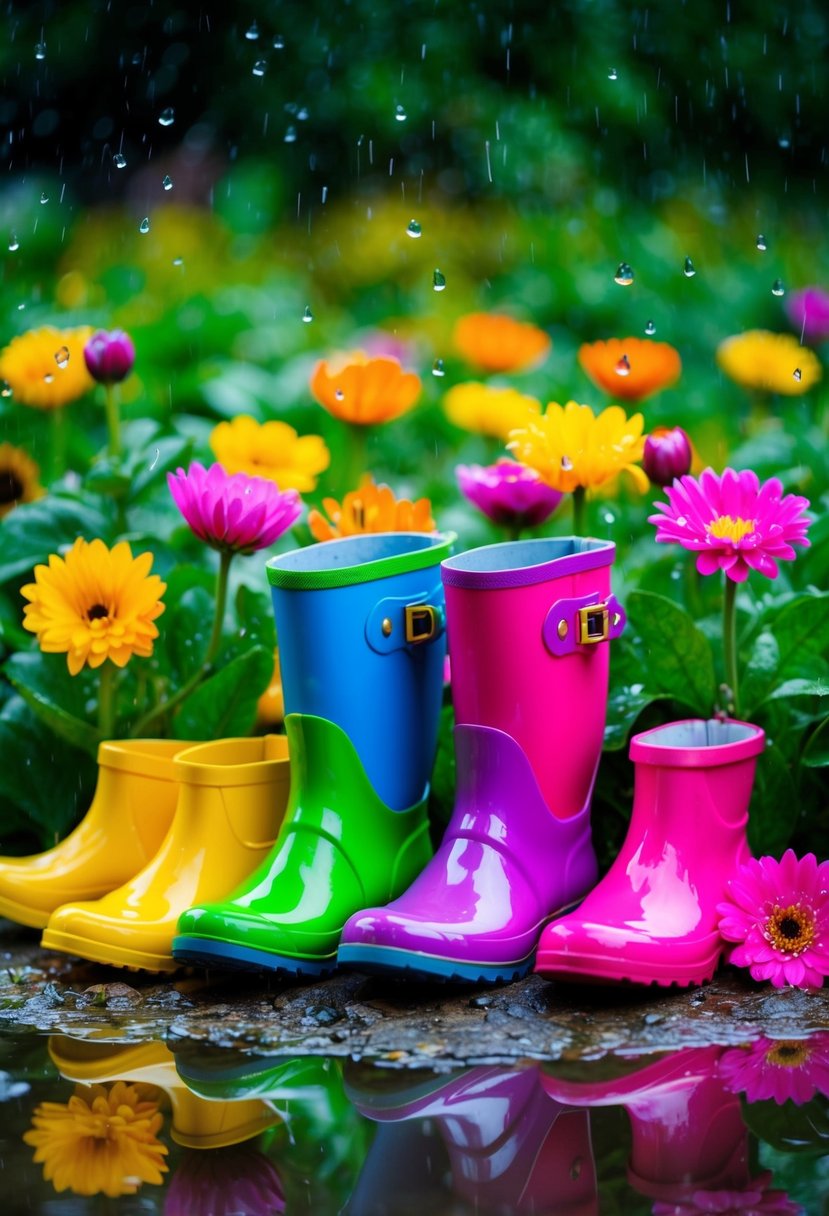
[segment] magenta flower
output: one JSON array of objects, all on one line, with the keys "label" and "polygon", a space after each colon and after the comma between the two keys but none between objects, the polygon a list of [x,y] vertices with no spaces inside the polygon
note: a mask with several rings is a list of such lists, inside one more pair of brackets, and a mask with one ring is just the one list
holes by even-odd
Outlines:
[{"label": "magenta flower", "polygon": [[666,1201],[657,1201],[652,1208],[653,1216],[802,1216],[803,1209],[800,1204],[790,1199],[785,1191],[768,1188],[773,1178],[770,1171],[765,1171],[755,1179],[751,1180],[740,1190],[701,1190]]},{"label": "magenta flower", "polygon": [[829,293],[816,286],[811,286],[792,293],[786,299],[786,310],[791,324],[802,334],[805,341],[809,343],[819,343],[829,338]]},{"label": "magenta flower", "polygon": [[542,524],[559,505],[562,494],[545,484],[536,471],[509,459],[501,459],[489,467],[457,465],[456,470],[458,484],[464,496],[495,522],[517,530]]},{"label": "magenta flower", "polygon": [[249,553],[272,545],[283,532],[294,523],[301,513],[301,499],[295,489],[280,491],[272,481],[242,473],[230,475],[216,462],[207,470],[199,462],[194,462],[187,473],[180,467],[174,475],[168,472],[168,482],[171,493],[186,522],[196,536],[213,547],[223,551]]},{"label": "magenta flower", "polygon": [[809,506],[808,499],[783,492],[782,483],[775,477],[761,484],[752,470],[737,471],[727,468],[720,477],[708,468],[699,477],[685,476],[664,490],[670,502],[653,504],[661,514],[650,516],[649,521],[657,526],[656,542],[678,543],[688,550],[697,552],[696,569],[705,576],[722,569],[733,582],[744,582],[752,569],[771,579],[777,578],[779,560],[793,560],[796,555],[792,545],[810,546],[806,534],[810,522],[803,513]]},{"label": "magenta flower", "polygon": [[646,437],[643,458],[643,467],[650,481],[660,486],[670,485],[675,479],[688,473],[691,466],[693,453],[688,435],[681,427],[677,426],[671,428],[657,427]]},{"label": "magenta flower", "polygon": [[829,861],[818,864],[814,854],[809,853],[799,860],[790,848],[779,862],[771,857],[748,860],[727,884],[728,899],[718,905],[720,935],[727,941],[739,943],[730,954],[729,961],[734,965],[748,967],[754,980],[770,980],[774,987],[781,988],[786,984],[806,988],[820,988],[829,970]]},{"label": "magenta flower", "polygon": [[83,351],[85,363],[90,374],[98,383],[110,384],[123,381],[132,369],[135,361],[135,350],[131,338],[122,330],[97,331],[86,344]]},{"label": "magenta flower", "polygon": [[718,1069],[725,1088],[735,1093],[744,1092],[748,1103],[771,1099],[780,1106],[789,1100],[799,1106],[811,1100],[817,1092],[829,1097],[829,1033],[824,1031],[800,1040],[774,1040],[762,1037],[750,1044],[726,1050],[718,1061]]},{"label": "magenta flower", "polygon": [[188,1151],[169,1183],[164,1204],[164,1216],[195,1216],[202,1213],[211,1216],[274,1216],[285,1211],[286,1202],[280,1177],[272,1162],[248,1143],[208,1151]]}]

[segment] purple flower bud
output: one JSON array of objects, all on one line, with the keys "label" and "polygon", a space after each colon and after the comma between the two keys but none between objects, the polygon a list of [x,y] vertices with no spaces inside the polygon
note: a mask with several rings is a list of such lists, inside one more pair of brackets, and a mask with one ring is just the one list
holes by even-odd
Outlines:
[{"label": "purple flower bud", "polygon": [[817,286],[810,286],[792,294],[786,300],[786,310],[791,324],[802,333],[804,341],[811,343],[819,343],[829,338],[829,293]]},{"label": "purple flower bud", "polygon": [[90,375],[99,383],[110,384],[122,381],[132,370],[135,359],[135,351],[133,343],[128,334],[120,330],[96,332],[85,345],[83,353],[85,362]]},{"label": "purple flower bud", "polygon": [[559,504],[562,494],[544,483],[536,471],[511,460],[502,459],[490,467],[458,465],[456,471],[459,486],[464,496],[496,523],[517,528],[531,527],[543,523]]},{"label": "purple flower bud", "polygon": [[670,486],[675,478],[686,475],[690,471],[693,455],[691,443],[687,434],[680,426],[671,428],[657,427],[647,436],[644,447],[643,466],[651,482],[660,486]]}]

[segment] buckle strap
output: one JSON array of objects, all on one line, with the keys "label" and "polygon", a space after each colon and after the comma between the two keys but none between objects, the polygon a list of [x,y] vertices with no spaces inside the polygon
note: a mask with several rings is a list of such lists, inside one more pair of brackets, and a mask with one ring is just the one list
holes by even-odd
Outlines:
[{"label": "buckle strap", "polygon": [[547,613],[542,629],[542,636],[546,647],[554,657],[563,657],[575,653],[580,649],[614,639],[622,633],[626,623],[626,613],[613,594],[603,601],[596,592],[580,597],[574,597],[555,601]]},{"label": "buckle strap", "polygon": [[366,621],[365,632],[368,643],[377,653],[386,654],[400,649],[413,648],[433,641],[442,636],[445,630],[445,613],[442,585],[438,584],[433,588],[401,597],[388,597],[378,602],[371,611]]}]

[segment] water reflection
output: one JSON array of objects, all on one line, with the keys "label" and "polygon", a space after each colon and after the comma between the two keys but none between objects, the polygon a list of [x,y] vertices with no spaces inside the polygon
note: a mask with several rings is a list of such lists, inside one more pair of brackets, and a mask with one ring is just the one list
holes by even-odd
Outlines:
[{"label": "water reflection", "polygon": [[829,1035],[780,1043],[765,1038],[740,1048],[692,1048],[656,1057],[477,1067],[440,1075],[316,1057],[264,1058],[183,1042],[109,1042],[59,1035],[2,1051],[8,1068],[2,1160],[6,1193],[22,1197],[8,1212],[145,1212],[168,1216],[270,1216],[275,1213],[346,1213],[350,1216],[405,1216],[409,1213],[505,1213],[574,1216],[621,1211],[648,1216],[822,1212],[829,1198],[829,1173],[822,1158],[828,1141]]}]

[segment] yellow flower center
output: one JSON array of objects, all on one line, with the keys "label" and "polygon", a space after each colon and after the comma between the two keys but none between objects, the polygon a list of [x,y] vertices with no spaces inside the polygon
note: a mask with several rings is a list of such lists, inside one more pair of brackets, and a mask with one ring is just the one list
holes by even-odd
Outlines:
[{"label": "yellow flower center", "polygon": [[771,1065],[784,1068],[800,1068],[808,1061],[810,1053],[808,1046],[805,1042],[791,1041],[778,1041],[765,1053],[765,1061]]},{"label": "yellow flower center", "polygon": [[24,491],[24,487],[21,481],[12,471],[6,470],[0,471],[0,504],[11,503],[17,501],[22,495]]},{"label": "yellow flower center", "polygon": [[745,519],[728,515],[721,515],[706,527],[709,535],[717,539],[730,541],[736,543],[756,530],[757,521],[753,519]]},{"label": "yellow flower center", "polygon": [[811,945],[815,936],[815,920],[812,911],[798,904],[782,908],[776,904],[766,922],[763,933],[767,941],[777,950],[786,955],[793,956],[799,955]]},{"label": "yellow flower center", "polygon": [[87,614],[88,621],[92,622],[101,619],[107,618],[110,615],[108,610],[102,603],[95,603],[89,610]]}]

